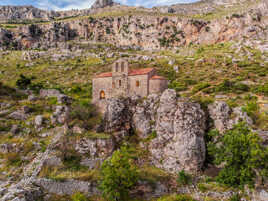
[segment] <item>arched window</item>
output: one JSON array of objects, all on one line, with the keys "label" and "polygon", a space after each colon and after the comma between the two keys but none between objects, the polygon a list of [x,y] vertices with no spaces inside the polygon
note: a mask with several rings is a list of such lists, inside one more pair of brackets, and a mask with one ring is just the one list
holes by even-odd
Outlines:
[{"label": "arched window", "polygon": [[100,93],[100,99],[105,99],[105,92],[102,90]]},{"label": "arched window", "polygon": [[115,84],[116,83],[112,82],[112,88],[115,88]]},{"label": "arched window", "polygon": [[121,72],[124,72],[124,62],[122,62],[121,65]]},{"label": "arched window", "polygon": [[121,84],[122,86],[121,80],[119,80],[119,87],[121,87]]},{"label": "arched window", "polygon": [[136,87],[139,87],[140,85],[140,81],[136,81]]},{"label": "arched window", "polygon": [[118,63],[116,63],[115,66],[115,72],[118,72]]}]

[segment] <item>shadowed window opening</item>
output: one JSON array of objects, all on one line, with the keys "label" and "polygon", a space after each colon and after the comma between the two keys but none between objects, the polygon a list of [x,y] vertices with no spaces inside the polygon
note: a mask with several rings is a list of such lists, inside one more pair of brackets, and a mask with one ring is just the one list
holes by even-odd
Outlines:
[{"label": "shadowed window opening", "polygon": [[121,72],[124,72],[124,62],[122,62],[121,65]]},{"label": "shadowed window opening", "polygon": [[100,93],[100,99],[105,99],[105,93],[106,92],[102,91]]}]

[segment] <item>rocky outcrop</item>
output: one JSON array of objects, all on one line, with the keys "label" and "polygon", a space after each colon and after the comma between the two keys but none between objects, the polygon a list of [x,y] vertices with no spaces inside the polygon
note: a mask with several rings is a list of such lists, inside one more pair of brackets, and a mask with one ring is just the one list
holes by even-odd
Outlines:
[{"label": "rocky outcrop", "polygon": [[133,126],[140,138],[143,139],[147,138],[149,134],[151,134],[153,130],[156,119],[156,112],[159,105],[159,101],[160,99],[159,95],[153,94],[151,94],[143,101],[137,104],[138,105],[134,108],[133,115]]},{"label": "rocky outcrop", "polygon": [[106,113],[105,111],[104,118],[102,128],[105,132],[109,133],[113,133],[115,137],[117,142],[121,141],[130,134],[131,130],[131,119],[132,115],[130,109],[130,99],[119,99],[113,98],[108,100],[107,99]]},{"label": "rocky outcrop", "polygon": [[61,182],[54,181],[49,179],[36,179],[34,182],[35,184],[39,186],[47,192],[52,194],[63,195],[71,195],[77,192],[86,193],[84,194],[90,195],[99,194],[99,192],[97,188],[97,182],[93,183],[75,180],[69,180]]},{"label": "rocky outcrop", "polygon": [[114,5],[114,4],[113,0],[96,0],[92,6],[90,7],[93,9],[104,8],[105,7]]},{"label": "rocky outcrop", "polygon": [[112,137],[103,139],[99,138],[95,139],[82,138],[77,141],[75,146],[75,150],[80,154],[83,156],[87,156],[82,158],[81,165],[87,166],[91,169],[95,168],[104,161],[107,157],[111,156],[116,147],[115,142]]},{"label": "rocky outcrop", "polygon": [[127,129],[130,128],[135,129],[140,138],[146,139],[153,131],[157,133],[157,137],[149,143],[148,148],[151,154],[151,159],[153,164],[158,167],[173,173],[183,170],[190,172],[196,172],[200,170],[205,159],[205,148],[204,135],[206,127],[206,117],[199,104],[177,99],[176,91],[168,89],[161,96],[157,95],[150,95],[147,100],[141,101],[132,98],[126,99],[112,99],[107,102],[107,108],[105,116],[106,129],[113,133],[118,133],[118,131],[128,133]]},{"label": "rocky outcrop", "polygon": [[210,118],[213,119],[215,127],[220,133],[223,133],[228,130],[233,128],[233,126],[241,121],[243,121],[247,123],[248,125],[252,125],[253,123],[252,119],[248,116],[246,112],[243,111],[241,107],[234,108],[232,109],[228,106],[226,102],[220,101],[216,101],[216,102],[208,106],[209,114],[210,114]]},{"label": "rocky outcrop", "polygon": [[58,12],[50,11],[46,11],[36,8],[32,6],[0,6],[0,21],[17,21],[15,22],[26,20],[49,20],[54,17],[58,17],[60,15],[56,13]]},{"label": "rocky outcrop", "polygon": [[46,152],[41,152],[36,155],[36,158],[24,168],[22,177],[18,183],[15,183],[11,185],[7,185],[4,189],[0,189],[3,193],[2,194],[1,201],[34,201],[39,199],[43,197],[43,192],[40,188],[35,185],[34,184],[34,180],[35,181],[42,168],[47,162],[48,160],[51,156],[50,156],[53,151],[53,150],[58,143],[64,133],[65,128],[63,127],[57,127],[51,131],[54,135],[51,142],[45,151]]},{"label": "rocky outcrop", "polygon": [[160,101],[160,105],[157,111],[157,120],[155,129],[157,136],[150,144],[149,149],[152,155],[152,162],[158,167],[173,173],[177,173],[178,171],[183,170],[190,172],[196,172],[200,170],[205,159],[205,148],[204,135],[206,127],[205,123],[206,119],[205,114],[199,104],[177,100],[175,91],[171,90],[166,90],[162,95]]}]

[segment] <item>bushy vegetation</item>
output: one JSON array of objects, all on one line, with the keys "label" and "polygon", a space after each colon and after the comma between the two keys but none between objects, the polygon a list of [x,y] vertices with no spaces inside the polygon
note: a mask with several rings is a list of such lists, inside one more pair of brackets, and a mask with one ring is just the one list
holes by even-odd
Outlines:
[{"label": "bushy vegetation", "polygon": [[179,172],[177,178],[177,183],[180,185],[187,185],[191,184],[192,180],[192,178],[190,174],[188,174],[183,170]]},{"label": "bushy vegetation", "polygon": [[31,84],[32,79],[27,77],[22,74],[21,73],[20,77],[16,82],[16,86],[20,89],[27,89]]},{"label": "bushy vegetation", "polygon": [[72,198],[72,201],[89,201],[85,195],[82,193],[78,192],[74,194],[73,194],[71,198]]},{"label": "bushy vegetation", "polygon": [[96,106],[95,106],[87,101],[78,101],[72,105],[72,111],[70,115],[71,126],[76,124],[84,128],[89,130],[93,128],[100,123],[101,119],[101,117],[97,110]]},{"label": "bushy vegetation", "polygon": [[166,196],[162,198],[160,198],[156,201],[197,201],[190,196],[188,195],[169,195],[171,196]]},{"label": "bushy vegetation", "polygon": [[108,200],[113,201],[127,201],[129,197],[129,192],[136,184],[138,180],[138,174],[137,169],[130,156],[127,147],[122,147],[121,149],[114,152],[111,158],[106,160],[103,164],[101,168],[101,177],[102,177],[99,188],[102,192],[103,196]]},{"label": "bushy vegetation", "polygon": [[268,176],[268,149],[262,146],[260,137],[256,134],[251,132],[249,128],[243,123],[240,123],[231,130],[227,132],[222,136],[218,138],[217,147],[213,142],[208,145],[209,154],[215,156],[214,162],[218,165],[224,163],[224,168],[220,172],[217,178],[217,181],[226,185],[235,187],[247,185],[253,186],[256,178],[264,178]]}]

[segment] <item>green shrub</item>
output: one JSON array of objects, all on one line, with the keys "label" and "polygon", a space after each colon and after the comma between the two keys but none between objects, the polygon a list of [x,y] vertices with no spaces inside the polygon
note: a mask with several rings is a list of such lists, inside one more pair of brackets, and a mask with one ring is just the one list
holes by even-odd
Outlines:
[{"label": "green shrub", "polygon": [[27,89],[31,84],[31,78],[29,78],[25,76],[22,74],[21,73],[20,77],[16,82],[16,86],[20,89]]},{"label": "green shrub", "polygon": [[192,182],[192,178],[191,175],[188,174],[183,170],[179,172],[177,178],[177,183],[180,185],[188,185]]},{"label": "green shrub", "polygon": [[229,200],[230,201],[240,201],[241,199],[239,195],[240,194],[236,194],[232,196]]},{"label": "green shrub", "polygon": [[14,152],[15,153],[9,153],[5,154],[5,159],[7,160],[7,164],[13,166],[17,166],[17,167],[21,165],[22,163],[22,162],[21,158],[19,154]]},{"label": "green shrub", "polygon": [[176,92],[185,91],[187,88],[185,84],[175,81],[174,81],[170,83],[168,87],[168,88],[176,90]]},{"label": "green shrub", "polygon": [[247,103],[243,108],[242,106],[242,111],[246,112],[248,115],[249,116],[254,120],[255,123],[256,121],[258,117],[257,118],[257,114],[259,111],[259,106],[256,100],[253,100],[248,102]]},{"label": "green shrub", "polygon": [[256,86],[254,89],[253,87],[253,92],[263,95],[268,96],[268,82],[262,85]]},{"label": "green shrub", "polygon": [[205,192],[209,190],[209,189],[206,185],[202,183],[198,183],[198,185],[197,186],[200,191],[204,193]]},{"label": "green shrub", "polygon": [[157,201],[197,201],[191,197],[192,196],[186,195],[168,195],[170,196],[166,196],[158,199]]},{"label": "green shrub", "polygon": [[110,201],[125,201],[129,200],[129,192],[136,184],[138,180],[138,174],[136,166],[134,164],[126,147],[122,147],[121,149],[114,152],[111,158],[106,160],[102,165],[101,170],[101,176],[102,178],[99,187],[103,194],[104,198]]},{"label": "green shrub", "polygon": [[196,85],[195,85],[192,91],[194,92],[192,93],[195,93],[207,88],[211,86],[210,85],[209,83],[200,83]]},{"label": "green shrub", "polygon": [[218,165],[224,164],[223,168],[220,172],[217,178],[217,181],[226,185],[235,187],[247,185],[253,186],[256,176],[263,178],[268,176],[268,148],[262,147],[260,137],[256,134],[251,132],[249,128],[243,123],[238,123],[233,129],[228,131],[222,136],[218,138],[217,142],[217,146],[211,143],[208,145],[208,149],[209,153],[215,157],[214,163]]},{"label": "green shrub", "polygon": [[241,83],[236,83],[233,81],[228,80],[224,80],[221,84],[217,85],[214,90],[216,91],[214,92],[234,92],[236,93],[247,92],[251,89],[246,85]]},{"label": "green shrub", "polygon": [[78,192],[74,194],[73,194],[71,198],[72,200],[73,201],[88,201],[87,197],[83,194],[79,192]]},{"label": "green shrub", "polygon": [[85,101],[80,101],[82,102],[77,102],[72,105],[72,108],[70,116],[71,124],[73,125],[77,124],[82,127],[89,130],[93,128],[98,124],[100,123],[101,119],[101,117],[97,110],[96,106]]}]

